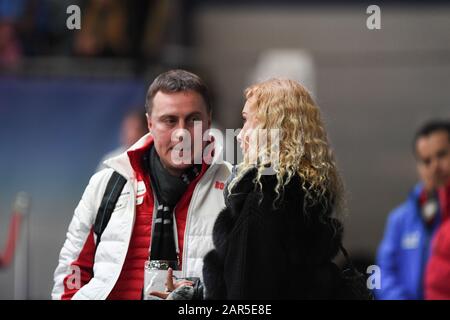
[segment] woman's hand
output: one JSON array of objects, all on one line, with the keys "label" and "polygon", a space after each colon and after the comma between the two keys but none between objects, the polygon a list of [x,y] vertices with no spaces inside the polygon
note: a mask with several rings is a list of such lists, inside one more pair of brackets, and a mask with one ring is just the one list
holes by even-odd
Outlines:
[{"label": "woman's hand", "polygon": [[166,287],[166,291],[165,292],[157,291],[152,291],[148,294],[158,297],[162,299],[166,299],[169,295],[171,292],[180,287],[188,285],[189,286],[193,286],[194,283],[191,281],[183,279],[174,283],[173,278],[173,272],[172,268],[169,268],[167,273],[166,284],[165,282]]}]

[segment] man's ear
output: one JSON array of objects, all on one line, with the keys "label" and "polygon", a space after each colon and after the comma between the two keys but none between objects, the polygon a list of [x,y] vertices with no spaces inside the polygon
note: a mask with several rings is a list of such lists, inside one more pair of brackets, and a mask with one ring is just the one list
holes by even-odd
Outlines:
[{"label": "man's ear", "polygon": [[152,133],[152,121],[151,116],[147,113],[146,112],[147,125],[150,133]]}]

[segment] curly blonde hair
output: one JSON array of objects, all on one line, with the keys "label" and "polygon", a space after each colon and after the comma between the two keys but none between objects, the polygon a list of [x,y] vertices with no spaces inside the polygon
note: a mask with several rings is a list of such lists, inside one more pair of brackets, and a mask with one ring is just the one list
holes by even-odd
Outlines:
[{"label": "curly blonde hair", "polygon": [[[321,118],[319,109],[306,89],[295,81],[287,79],[273,79],[250,86],[244,91],[246,100],[252,99],[256,114],[257,129],[279,129],[279,144],[278,165],[274,168],[277,180],[277,184],[275,190],[277,197],[274,202],[280,198],[280,194],[292,178],[297,175],[302,179],[302,188],[305,193],[304,210],[308,207],[320,202],[327,208],[331,206],[340,212],[343,208],[343,185],[335,163],[334,156],[329,144],[326,132]],[[230,193],[233,187],[245,173],[249,169],[257,167],[257,174],[254,181],[262,191],[261,177],[270,163],[270,158],[266,156],[271,154],[273,140],[258,151],[258,159],[257,163],[250,161],[249,156],[244,156],[243,162],[238,166],[237,174],[228,187]],[[264,161],[260,159],[269,159]]]}]

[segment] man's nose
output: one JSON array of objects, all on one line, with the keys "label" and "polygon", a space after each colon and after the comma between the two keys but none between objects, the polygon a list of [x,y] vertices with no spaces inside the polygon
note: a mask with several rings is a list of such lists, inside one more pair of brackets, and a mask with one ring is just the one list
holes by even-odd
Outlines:
[{"label": "man's nose", "polygon": [[176,140],[179,141],[183,139],[187,134],[187,129],[186,124],[184,121],[180,120],[177,125],[175,129],[174,135],[173,135]]},{"label": "man's nose", "polygon": [[430,164],[430,170],[435,177],[439,172],[440,167],[439,162],[439,160],[435,159],[434,158]]},{"label": "man's nose", "polygon": [[178,122],[177,127],[177,129],[187,130],[188,128],[187,129],[187,125],[186,121],[185,121],[182,119],[181,118]]}]

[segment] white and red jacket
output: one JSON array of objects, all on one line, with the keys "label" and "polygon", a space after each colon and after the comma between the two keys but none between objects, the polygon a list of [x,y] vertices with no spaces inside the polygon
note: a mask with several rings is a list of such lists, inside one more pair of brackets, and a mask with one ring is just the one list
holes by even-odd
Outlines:
[{"label": "white and red jacket", "polygon": [[[108,168],[96,173],[91,179],[76,209],[68,230],[67,237],[59,257],[59,263],[54,274],[54,286],[52,292],[52,299],[140,299],[144,282],[144,264],[148,257],[151,238],[152,218],[155,202],[149,179],[148,173],[143,172],[140,163],[144,152],[152,145],[153,141],[150,135],[146,135],[126,152],[105,162]],[[202,277],[203,257],[213,248],[212,231],[216,217],[224,206],[223,191],[224,183],[231,173],[231,165],[221,160],[221,147],[215,146],[214,157],[210,165],[203,164],[201,174],[191,183],[175,208],[178,242],[183,275],[187,277]],[[95,248],[96,237],[93,231],[96,215],[109,180],[115,170],[127,179],[108,224],[102,235],[99,245]]]}]

